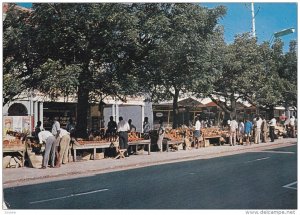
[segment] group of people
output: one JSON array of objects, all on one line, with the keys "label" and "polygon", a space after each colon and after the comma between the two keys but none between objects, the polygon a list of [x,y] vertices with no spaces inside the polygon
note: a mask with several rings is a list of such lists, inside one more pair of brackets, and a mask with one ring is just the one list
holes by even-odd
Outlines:
[{"label": "group of people", "polygon": [[[275,135],[275,127],[277,122],[275,117],[274,117],[269,121],[266,120],[264,116],[260,116],[258,115],[253,119],[252,123],[248,118],[246,121],[240,121],[238,124],[235,119],[231,120],[228,120],[228,124],[230,136],[229,141],[230,145],[236,145],[236,141],[239,140],[239,144],[243,144],[244,138],[246,141],[246,145],[251,144],[253,139],[255,144],[258,144],[262,142],[265,143],[268,141],[268,132],[272,143],[273,141],[274,143]],[[295,137],[295,118],[293,115],[290,119],[289,124],[292,130],[292,136],[290,137]]]},{"label": "group of people", "polygon": [[[119,148],[121,149],[125,149],[128,151],[125,154],[126,157],[129,157],[132,152],[131,148],[128,144],[128,133],[137,131],[136,130],[136,126],[134,126],[131,119],[129,119],[127,123],[123,118],[124,117],[119,117],[119,121],[117,124],[114,120],[113,116],[111,116],[109,121],[107,125],[106,135],[109,137],[115,137],[117,134],[119,138]],[[150,124],[147,116],[144,118],[143,127],[143,131],[144,137],[145,139],[149,138],[150,126]]]},{"label": "group of people", "polygon": [[[236,145],[238,140],[239,144],[243,145],[245,139],[247,145],[252,143],[252,139],[255,144],[258,144],[262,142],[265,143],[268,141],[268,132],[272,143],[273,141],[274,143],[275,135],[276,118],[274,117],[269,121],[266,120],[264,116],[257,115],[251,122],[249,119],[240,121],[239,123],[234,119],[228,119],[227,124],[229,131],[229,142],[230,146]],[[194,144],[195,148],[201,147],[203,145],[200,139],[201,135],[201,128],[204,128],[203,123],[201,123],[198,115],[195,119],[194,132],[193,136],[194,138]],[[291,137],[296,137],[295,130],[295,119],[294,115],[288,120],[288,124],[285,125],[290,128]]]},{"label": "group of people", "polygon": [[57,168],[64,164],[68,163],[69,159],[69,146],[71,138],[70,133],[73,129],[72,121],[69,122],[66,128],[66,129],[61,128],[59,121],[57,119],[51,118],[50,120],[52,123],[52,127],[51,132],[46,130],[41,129],[41,121],[37,121],[37,125],[35,128],[35,135],[38,140],[40,144],[45,144],[45,149],[43,157],[42,165],[41,169],[45,169],[48,167],[49,161],[50,160],[51,162],[50,167],[53,168]]},{"label": "group of people", "polygon": [[277,119],[273,118],[268,122],[266,121],[265,117],[261,116],[256,116],[253,120],[252,122],[248,119],[244,121],[243,120],[238,123],[235,119],[231,120],[232,119],[228,120],[229,131],[230,135],[229,140],[230,145],[232,146],[236,145],[236,141],[238,140],[239,144],[243,144],[244,138],[246,141],[246,145],[250,144],[252,143],[251,139],[254,138],[254,143],[259,144],[261,141],[265,143],[267,142],[267,136],[268,126],[269,128],[269,133],[271,140],[271,142],[274,142],[275,136],[275,132],[274,134],[276,124],[276,120]]}]

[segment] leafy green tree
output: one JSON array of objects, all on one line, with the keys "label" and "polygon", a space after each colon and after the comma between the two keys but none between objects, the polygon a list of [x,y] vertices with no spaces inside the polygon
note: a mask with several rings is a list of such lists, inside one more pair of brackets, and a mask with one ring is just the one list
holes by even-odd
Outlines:
[{"label": "leafy green tree", "polygon": [[[209,10],[198,5],[194,4],[144,4],[143,9],[147,17],[143,24],[145,31],[144,36],[151,38],[152,47],[148,52],[149,54],[141,67],[143,73],[139,73],[141,82],[145,86],[144,91],[151,93],[153,100],[158,101],[169,99],[173,99],[173,128],[178,126],[177,120],[178,114],[178,99],[180,94],[191,92],[198,80],[201,80],[206,74],[203,69],[207,55],[206,47],[208,38],[213,32],[217,23],[218,19],[224,15],[226,11],[224,7],[219,7]],[[155,16],[151,16],[149,12],[154,11]]]},{"label": "leafy green tree", "polygon": [[4,105],[13,100],[16,96],[20,94],[24,91],[27,91],[31,83],[27,82],[27,77],[32,74],[33,62],[34,55],[31,54],[30,42],[31,34],[31,28],[28,21],[30,14],[30,10],[26,11],[21,10],[14,4],[9,4],[8,10],[6,13],[5,19],[3,23],[3,105]]},{"label": "leafy green tree", "polygon": [[204,95],[208,96],[226,112],[234,118],[236,117],[236,105],[239,100],[247,100],[252,97],[256,88],[262,77],[263,67],[260,56],[257,51],[259,47],[255,38],[248,34],[237,35],[233,44],[225,45],[220,38],[223,34],[219,32],[219,35],[211,38],[216,41],[211,41],[211,45],[210,49],[211,55],[210,61],[212,63],[206,67],[210,70],[215,71],[213,77],[207,77],[204,81],[211,83],[211,87],[209,89]]},{"label": "leafy green tree", "polygon": [[[132,6],[129,4],[76,4],[46,3],[36,4],[34,3],[30,14],[26,23],[29,27],[24,30],[21,28],[24,23],[20,22],[20,26],[14,28],[22,33],[16,36],[16,47],[25,44],[24,50],[19,50],[20,56],[27,55],[31,64],[27,64],[25,57],[18,59],[14,56],[13,61],[25,66],[24,71],[28,74],[21,83],[27,83],[28,87],[50,94],[52,98],[71,94],[76,92],[78,101],[77,116],[77,127],[78,135],[82,137],[86,137],[87,119],[87,114],[91,97],[95,95],[99,97],[105,95],[120,96],[133,94],[134,79],[132,79],[131,70],[133,67],[134,56],[137,52],[136,48],[137,32],[135,29],[136,25],[136,17],[132,11]],[[6,30],[7,37],[4,39],[7,43],[5,46],[6,50],[11,50],[11,43],[13,42],[10,37],[9,26]],[[8,15],[7,26],[12,22],[16,22],[13,15]],[[4,52],[9,60],[9,52]],[[27,42],[23,44],[23,40]]]},{"label": "leafy green tree", "polygon": [[260,85],[257,89],[256,96],[256,103],[259,108],[264,109],[268,111],[270,116],[273,115],[274,107],[281,105],[288,108],[289,106],[296,107],[297,99],[297,83],[296,79],[297,75],[297,56],[295,48],[296,46],[295,40],[291,42],[289,52],[283,54],[283,42],[279,39],[274,42],[271,48],[268,43],[265,43],[260,52],[265,64],[265,76]]}]

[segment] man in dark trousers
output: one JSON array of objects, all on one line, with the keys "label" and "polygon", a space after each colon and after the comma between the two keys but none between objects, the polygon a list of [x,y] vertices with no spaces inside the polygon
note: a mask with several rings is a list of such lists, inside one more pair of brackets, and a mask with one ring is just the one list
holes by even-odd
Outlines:
[{"label": "man in dark trousers", "polygon": [[111,141],[115,141],[116,137],[117,123],[113,120],[113,116],[110,116],[110,121],[108,123],[106,133],[106,137]]},{"label": "man in dark trousers", "polygon": [[269,123],[269,131],[270,135],[269,133],[271,140],[271,142],[274,142],[275,136],[275,132],[276,120],[274,116],[273,116]]},{"label": "man in dark trousers", "polygon": [[119,135],[119,143],[120,149],[127,149],[127,153],[126,157],[128,157],[129,156],[131,152],[131,148],[129,147],[128,146],[128,132],[130,131],[130,127],[128,123],[124,119],[123,121],[123,117],[119,117],[119,122],[117,127],[117,131]]}]

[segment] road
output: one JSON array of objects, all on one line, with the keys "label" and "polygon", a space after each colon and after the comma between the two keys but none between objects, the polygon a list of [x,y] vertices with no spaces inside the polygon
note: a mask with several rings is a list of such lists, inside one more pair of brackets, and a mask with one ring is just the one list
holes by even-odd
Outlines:
[{"label": "road", "polygon": [[96,175],[89,177],[23,186],[4,189],[4,197],[9,209],[297,209],[297,148],[295,144],[295,146],[255,152],[251,152],[230,156],[160,165]]}]

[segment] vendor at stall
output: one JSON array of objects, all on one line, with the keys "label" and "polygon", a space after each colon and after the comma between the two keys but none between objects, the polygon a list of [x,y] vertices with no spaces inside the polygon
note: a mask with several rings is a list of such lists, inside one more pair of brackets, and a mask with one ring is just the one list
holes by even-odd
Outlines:
[{"label": "vendor at stall", "polygon": [[60,132],[59,135],[60,139],[59,146],[60,150],[59,151],[59,158],[58,162],[57,167],[60,167],[61,164],[65,164],[68,163],[68,156],[70,144],[71,137],[70,139],[70,134],[67,130],[60,128]]},{"label": "vendor at stall", "polygon": [[200,132],[201,128],[201,124],[198,116],[197,118],[196,116],[195,121],[196,121],[195,123],[194,138],[194,147],[199,148],[197,147],[201,147],[200,142],[200,137],[201,133]]},{"label": "vendor at stall", "polygon": [[164,126],[163,125],[163,121],[161,118],[159,121],[160,126],[158,130],[158,138],[157,143],[158,149],[161,153],[163,149],[163,144],[162,144],[164,136],[165,130]]},{"label": "vendor at stall", "polygon": [[119,117],[119,122],[117,127],[117,131],[119,135],[119,143],[120,149],[127,149],[127,155],[126,155],[128,158],[131,153],[131,147],[128,147],[128,132],[130,131],[130,127],[128,123],[124,119],[123,121],[123,117]]},{"label": "vendor at stall", "polygon": [[51,151],[51,167],[55,167],[55,155],[56,139],[54,135],[49,131],[42,131],[38,133],[39,143],[41,144],[45,143],[45,150],[43,158],[43,161],[41,169],[46,169],[48,165],[50,153]]}]

